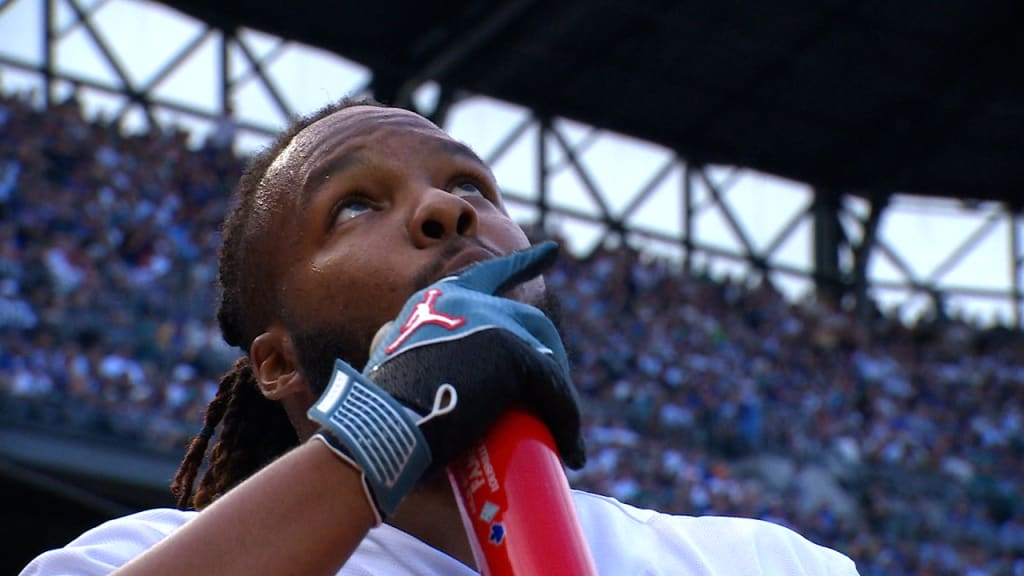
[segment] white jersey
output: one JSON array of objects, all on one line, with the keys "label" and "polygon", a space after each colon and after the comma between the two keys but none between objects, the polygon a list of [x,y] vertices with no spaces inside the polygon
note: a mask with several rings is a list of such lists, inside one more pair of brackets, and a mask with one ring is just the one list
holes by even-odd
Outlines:
[{"label": "white jersey", "polygon": [[[606,497],[574,490],[573,496],[580,521],[600,575],[772,575],[855,576],[857,572],[853,562],[838,552],[813,543],[787,528],[764,521],[743,518],[674,516],[636,508]],[[87,576],[107,574],[149,548],[189,521],[198,513],[167,509],[153,509],[110,521],[83,534],[63,548],[43,553],[26,567],[20,576]],[[343,576],[416,575],[473,576],[476,572],[452,557],[393,527],[385,524],[371,530],[339,575]]]}]

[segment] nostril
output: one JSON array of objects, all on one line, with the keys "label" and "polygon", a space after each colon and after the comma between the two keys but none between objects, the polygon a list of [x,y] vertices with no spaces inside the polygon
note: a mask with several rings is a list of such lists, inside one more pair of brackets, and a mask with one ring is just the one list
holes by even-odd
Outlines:
[{"label": "nostril", "polygon": [[464,235],[469,233],[473,225],[474,219],[472,215],[467,212],[463,212],[458,219],[456,225],[457,235]]},{"label": "nostril", "polygon": [[435,220],[427,220],[422,224],[421,228],[424,235],[432,239],[440,239],[444,237],[445,233],[444,226]]}]

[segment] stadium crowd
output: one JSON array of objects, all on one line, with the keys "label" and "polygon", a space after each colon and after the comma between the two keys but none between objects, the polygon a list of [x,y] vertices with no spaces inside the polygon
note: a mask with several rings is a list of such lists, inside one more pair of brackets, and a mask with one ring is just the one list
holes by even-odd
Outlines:
[{"label": "stadium crowd", "polygon": [[[1024,337],[1003,328],[982,329],[942,314],[911,327],[878,314],[866,323],[828,301],[788,302],[767,284],[710,278],[623,247],[607,247],[584,260],[564,256],[547,280],[563,300],[567,338],[587,419],[588,466],[569,477],[574,486],[607,493],[628,502],[678,513],[754,516],[785,524],[854,558],[863,575],[1024,575]],[[175,130],[128,135],[102,118],[85,120],[74,97],[43,112],[22,95],[0,95],[0,413],[5,419],[106,436],[177,454],[196,431],[219,376],[238,354],[221,342],[214,315],[217,227],[243,162],[218,140],[190,149],[186,132]]]}]

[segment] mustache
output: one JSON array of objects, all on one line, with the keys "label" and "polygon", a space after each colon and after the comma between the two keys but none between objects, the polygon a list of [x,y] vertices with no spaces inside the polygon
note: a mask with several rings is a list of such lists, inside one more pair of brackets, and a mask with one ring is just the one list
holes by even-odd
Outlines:
[{"label": "mustache", "polygon": [[447,267],[449,262],[468,247],[476,247],[490,253],[496,257],[501,256],[498,252],[477,238],[463,236],[445,246],[441,253],[436,260],[426,265],[413,276],[413,293],[422,290],[439,279]]}]

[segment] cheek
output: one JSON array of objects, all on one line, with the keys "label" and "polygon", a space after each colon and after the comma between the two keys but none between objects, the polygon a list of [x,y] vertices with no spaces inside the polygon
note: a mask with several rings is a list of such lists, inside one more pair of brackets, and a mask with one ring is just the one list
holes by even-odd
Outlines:
[{"label": "cheek", "polygon": [[496,213],[479,218],[478,229],[478,234],[482,240],[503,252],[507,252],[519,250],[529,247],[530,243],[521,227],[505,214]]},{"label": "cheek", "polygon": [[[357,249],[343,253],[337,253],[312,261],[306,268],[306,273],[297,275],[282,295],[295,320],[312,325],[342,326],[357,332],[369,331],[390,318],[401,305],[399,288],[402,280],[396,271],[381,259]],[[394,312],[388,315],[394,307]]]},{"label": "cheek", "polygon": [[390,258],[389,254],[370,250],[360,250],[346,258],[338,259],[328,273],[323,274],[322,282],[326,288],[326,297],[335,299],[344,309],[342,315],[337,319],[360,324],[361,328],[374,330],[382,323],[393,318],[400,310],[410,292],[410,273],[399,263]]}]

